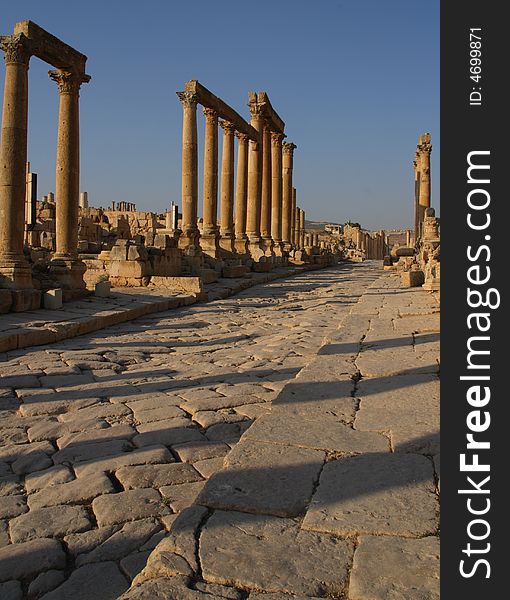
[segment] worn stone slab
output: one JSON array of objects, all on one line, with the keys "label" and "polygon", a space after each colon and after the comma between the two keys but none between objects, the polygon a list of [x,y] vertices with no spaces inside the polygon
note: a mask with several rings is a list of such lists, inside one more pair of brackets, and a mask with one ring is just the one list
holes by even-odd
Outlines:
[{"label": "worn stone slab", "polygon": [[155,533],[162,528],[155,518],[150,518],[127,523],[118,531],[114,533],[101,544],[86,554],[80,554],[76,559],[76,566],[81,566],[85,564],[96,562],[102,562],[112,560],[118,560],[137,550]]},{"label": "worn stone slab", "polygon": [[159,488],[163,486],[189,483],[202,480],[202,478],[192,465],[185,463],[167,463],[169,464],[151,465],[143,465],[122,467],[116,471],[115,475],[125,489],[147,488],[154,487]]},{"label": "worn stone slab", "polygon": [[22,600],[23,596],[21,584],[19,581],[9,581],[5,583],[0,583],[0,598],[3,600]]},{"label": "worn stone slab", "polygon": [[56,452],[52,457],[55,464],[66,463],[74,463],[86,461],[94,459],[100,459],[104,457],[115,455],[121,452],[129,451],[132,447],[129,443],[123,440],[111,440],[95,443],[85,443],[68,446]]},{"label": "worn stone slab", "polygon": [[188,483],[178,485],[164,486],[159,489],[164,499],[165,503],[169,504],[174,512],[179,512],[188,507],[192,504],[205,485],[205,481],[196,481],[198,482]]},{"label": "worn stone slab", "polygon": [[191,589],[191,584],[188,578],[182,577],[172,577],[170,578],[159,578],[153,579],[137,584],[119,598],[119,600],[153,600],[161,598],[184,600],[224,600],[226,596],[221,596],[211,593]]},{"label": "worn stone slab", "polygon": [[155,517],[171,513],[168,507],[164,504],[160,495],[155,489],[138,489],[118,493],[105,495],[95,498],[92,503],[92,508],[100,527],[118,523],[122,523],[150,517]]},{"label": "worn stone slab", "polygon": [[27,512],[26,499],[21,495],[9,495],[7,496],[2,496],[0,499],[0,519],[9,518],[15,517]]},{"label": "worn stone slab", "polygon": [[331,417],[323,420],[311,419],[293,414],[288,415],[283,411],[260,417],[246,432],[243,439],[321,450],[358,453],[365,452],[384,452],[390,450],[389,442],[387,438],[380,434],[357,431]]},{"label": "worn stone slab", "polygon": [[195,462],[193,465],[196,470],[206,479],[213,475],[216,472],[220,470],[223,466],[224,458],[222,457],[217,457]]},{"label": "worn stone slab", "polygon": [[200,442],[190,442],[182,444],[177,444],[171,447],[172,449],[182,461],[192,463],[202,460],[225,456],[229,452],[230,448],[228,445],[222,442],[206,441],[202,441]]},{"label": "worn stone slab", "polygon": [[439,451],[439,426],[440,392],[439,379],[434,375],[414,374],[372,379],[363,379],[359,382],[356,394],[360,401],[360,406],[356,416],[354,427],[359,430],[382,431],[390,431],[394,451],[433,454]]},{"label": "worn stone slab", "polygon": [[120,560],[120,563],[119,563],[121,571],[132,581],[144,568],[151,553],[151,549],[146,551],[140,551],[132,553]]},{"label": "worn stone slab", "polygon": [[76,445],[87,443],[93,444],[116,440],[130,440],[136,434],[136,430],[129,425],[115,425],[113,426],[99,429],[95,429],[91,431],[84,431],[67,434],[57,439],[57,446],[61,449]]},{"label": "worn stone slab", "polygon": [[48,486],[66,483],[73,480],[74,476],[68,467],[63,465],[55,465],[47,469],[26,475],[25,480],[25,488],[28,494],[32,494]]},{"label": "worn stone slab", "polygon": [[58,586],[65,580],[66,576],[65,572],[60,570],[49,570],[37,576],[30,584],[28,588],[28,598],[38,598],[45,593],[54,589]]},{"label": "worn stone slab", "polygon": [[348,571],[354,550],[352,541],[339,539],[331,536],[303,531],[295,521],[276,517],[233,512],[216,511],[204,525],[200,540],[199,551],[203,576],[206,581],[258,591],[277,592],[310,596],[327,596],[340,597],[344,592],[348,576]]},{"label": "worn stone slab", "polygon": [[30,577],[51,569],[60,569],[65,568],[66,562],[66,557],[61,545],[57,540],[41,538],[23,543],[13,544],[0,549],[0,582],[4,582],[13,579],[22,579]]},{"label": "worn stone slab", "polygon": [[66,534],[83,531],[90,529],[91,525],[87,512],[83,506],[59,506],[32,510],[10,521],[9,525],[10,535],[13,542],[22,542],[32,540],[37,538],[54,537],[62,537]]},{"label": "worn stone slab", "polygon": [[78,478],[87,475],[85,474],[100,472],[114,472],[123,466],[134,465],[153,464],[174,462],[174,459],[168,449],[163,446],[154,445],[143,449],[120,453],[106,458],[88,461],[74,465],[74,469]]},{"label": "worn stone slab", "polygon": [[390,599],[401,600],[439,600],[439,540],[435,537],[428,537],[420,539],[409,539],[390,537],[362,536],[356,550],[350,579],[349,600],[386,600]]},{"label": "worn stone slab", "polygon": [[337,535],[354,535],[360,533],[384,535],[420,536],[434,534],[438,526],[438,505],[434,486],[432,464],[426,457],[408,454],[381,454],[373,453],[335,460],[326,464],[302,525],[304,529],[327,532]]},{"label": "worn stone slab", "polygon": [[96,497],[103,494],[113,493],[114,489],[110,479],[102,472],[96,474],[76,479],[67,483],[57,484],[47,487],[36,493],[28,496],[28,504],[31,510],[53,506],[78,503],[83,504],[88,503]]},{"label": "worn stone slab", "polygon": [[89,553],[122,528],[122,524],[117,524],[111,526],[94,529],[80,533],[71,534],[64,537],[68,552],[75,557],[81,554]]},{"label": "worn stone slab", "polygon": [[297,516],[303,512],[309,500],[325,459],[325,452],[302,448],[282,446],[263,442],[247,441],[237,445],[227,457],[224,464],[225,468],[212,476],[199,496],[196,502],[210,507],[284,516]]},{"label": "worn stone slab", "polygon": [[128,587],[128,582],[114,562],[103,562],[83,566],[73,571],[70,577],[61,585],[54,590],[43,596],[41,600],[68,600],[71,598],[74,600],[116,600]]},{"label": "worn stone slab", "polygon": [[161,421],[156,423],[150,423],[152,430],[141,433],[135,436],[132,441],[138,448],[161,444],[167,446],[195,441],[205,441],[204,435],[197,429],[191,426],[192,424],[190,420],[178,418],[177,422],[169,423],[165,421]]}]

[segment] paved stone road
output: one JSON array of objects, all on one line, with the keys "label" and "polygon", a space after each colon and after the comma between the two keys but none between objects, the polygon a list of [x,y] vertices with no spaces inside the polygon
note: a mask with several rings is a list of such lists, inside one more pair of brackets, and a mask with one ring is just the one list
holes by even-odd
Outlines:
[{"label": "paved stone road", "polygon": [[[421,339],[409,333],[424,327],[420,312],[432,312],[430,296],[393,290],[394,279],[389,278],[387,294],[374,287],[363,297],[350,321],[338,330],[342,318],[382,272],[373,263],[347,265],[303,274],[252,288],[232,298],[161,313],[70,340],[0,355],[0,599],[13,600],[23,598],[108,600],[121,597],[135,577],[144,583],[132,587],[125,597],[242,598],[251,589],[313,596],[343,595],[359,532],[366,532],[356,552],[353,570],[376,554],[412,561],[418,539],[406,550],[407,538],[422,536],[428,557],[436,526],[434,484],[431,460],[420,455],[435,453],[435,376],[430,366],[437,342],[428,333]],[[375,469],[381,474],[378,495],[394,499],[380,515],[378,529],[369,523],[377,498],[363,483]],[[368,474],[352,478],[360,483],[335,496],[335,480],[349,476],[349,471]],[[418,425],[409,413],[409,385],[420,395]],[[376,534],[398,535],[400,546],[382,545]],[[408,370],[409,382],[400,374],[401,386],[392,384],[395,367]],[[414,504],[420,509],[408,525],[403,510]],[[373,391],[369,379],[357,382],[359,371],[380,381]],[[282,551],[289,560],[287,570],[278,567]],[[345,397],[337,401],[336,385],[345,385]],[[366,350],[354,361],[364,334]],[[333,415],[328,427],[317,415]],[[343,503],[353,503],[345,522]],[[396,306],[385,298],[403,294]],[[198,532],[203,536],[199,552],[195,543]],[[402,326],[406,306],[413,312]],[[374,399],[364,408],[363,394]],[[412,477],[419,479],[417,487],[408,485]],[[179,576],[158,579],[157,574]]]}]

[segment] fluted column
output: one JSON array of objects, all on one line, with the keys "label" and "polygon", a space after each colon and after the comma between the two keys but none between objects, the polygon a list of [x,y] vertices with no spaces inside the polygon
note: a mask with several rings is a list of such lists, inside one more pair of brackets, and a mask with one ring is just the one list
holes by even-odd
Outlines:
[{"label": "fluted column", "polygon": [[179,238],[179,247],[191,253],[199,250],[199,232],[197,224],[198,206],[198,156],[197,133],[197,95],[191,92],[176,92],[183,108],[182,155],[182,197],[181,201],[182,213],[181,227],[182,232]]},{"label": "fluted column", "polygon": [[294,243],[296,250],[300,250],[300,211],[299,207],[296,206],[295,211],[295,226]]},{"label": "fluted column", "polygon": [[272,156],[271,145],[271,132],[268,125],[264,123],[263,130],[263,145],[262,168],[261,208],[261,236],[266,254],[271,252],[273,244],[271,233],[272,188],[272,167],[271,160]]},{"label": "fluted column", "polygon": [[205,107],[204,112],[205,119],[204,150],[203,197],[203,225],[201,243],[203,251],[213,257],[218,257],[219,241],[217,222],[218,188],[218,113],[213,109]]},{"label": "fluted column", "polygon": [[292,194],[291,217],[291,242],[295,250],[296,247],[296,188],[292,187]]},{"label": "fluted column", "polygon": [[238,253],[243,254],[247,252],[247,239],[246,231],[247,209],[248,168],[248,137],[245,133],[236,132],[236,136],[238,140],[237,174],[236,181],[235,216],[235,247]]},{"label": "fluted column", "polygon": [[31,270],[23,254],[25,201],[25,188],[27,153],[28,78],[28,72],[30,53],[27,40],[22,34],[0,38],[0,45],[4,51],[5,67],[4,99],[2,117],[2,131],[0,153],[0,288],[25,289],[32,287]]},{"label": "fluted column", "polygon": [[62,69],[49,71],[49,76],[57,83],[60,102],[57,147],[56,172],[56,251],[53,258],[51,268],[53,274],[65,289],[78,289],[86,287],[82,277],[86,269],[84,263],[78,259],[78,216],[79,194],[80,157],[79,124],[79,92],[81,84],[90,81],[90,76],[84,74]]},{"label": "fluted column", "polygon": [[234,225],[233,220],[234,196],[234,124],[223,120],[220,124],[223,130],[222,164],[221,175],[221,194],[220,217],[220,247],[224,250],[230,253],[234,251]]},{"label": "fluted column", "polygon": [[291,233],[292,221],[292,203],[293,189],[292,184],[293,162],[293,154],[294,150],[297,146],[295,144],[286,142],[282,144],[282,240],[285,251],[290,251],[292,243]]},{"label": "fluted column", "polygon": [[300,231],[299,245],[303,250],[305,243],[304,245],[305,225],[305,211],[302,209],[300,209]]},{"label": "fluted column", "polygon": [[249,241],[248,248],[253,259],[257,261],[260,257],[264,255],[264,250],[261,241],[260,227],[261,205],[262,173],[263,137],[263,119],[260,107],[256,102],[249,105],[251,114],[251,125],[256,129],[259,134],[259,141],[250,140],[249,144],[248,165],[248,187],[247,220],[246,231]]},{"label": "fluted column", "polygon": [[281,245],[282,239],[282,142],[285,135],[281,133],[271,132],[271,173],[272,179],[271,202],[271,236],[274,242],[274,252],[281,257],[282,249]]}]

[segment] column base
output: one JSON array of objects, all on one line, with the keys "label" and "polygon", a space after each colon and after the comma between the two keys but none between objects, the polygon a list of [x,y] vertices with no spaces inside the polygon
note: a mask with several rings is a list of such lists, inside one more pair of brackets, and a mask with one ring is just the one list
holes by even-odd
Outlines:
[{"label": "column base", "polygon": [[33,287],[31,268],[23,255],[8,254],[0,256],[0,288],[7,289],[32,289]]},{"label": "column base", "polygon": [[49,270],[50,277],[56,281],[63,290],[68,292],[63,294],[67,298],[78,296],[87,289],[84,280],[84,274],[86,270],[86,265],[80,259],[66,255],[61,255],[55,254],[50,263]]},{"label": "column base", "polygon": [[265,256],[264,246],[260,237],[254,237],[248,237],[248,251],[252,259],[256,262],[261,258]]},{"label": "column base", "polygon": [[234,242],[234,246],[237,253],[241,255],[244,255],[248,253],[248,241],[247,237],[244,237],[240,238],[236,238]]},{"label": "column base", "polygon": [[186,250],[191,249],[191,251],[199,252],[201,250],[200,245],[200,234],[198,228],[193,229],[185,230],[180,233],[178,240],[178,247],[182,250]]},{"label": "column base", "polygon": [[263,236],[261,241],[261,245],[263,249],[266,256],[270,256],[273,255],[273,249],[274,243],[271,237],[269,236]]},{"label": "column base", "polygon": [[235,252],[235,247],[234,240],[232,234],[225,234],[220,236],[219,243],[220,249],[224,251],[222,254],[226,253],[231,254]]},{"label": "column base", "polygon": [[219,236],[216,232],[212,234],[202,234],[200,240],[201,246],[203,253],[211,257],[216,259],[220,257],[220,249]]}]

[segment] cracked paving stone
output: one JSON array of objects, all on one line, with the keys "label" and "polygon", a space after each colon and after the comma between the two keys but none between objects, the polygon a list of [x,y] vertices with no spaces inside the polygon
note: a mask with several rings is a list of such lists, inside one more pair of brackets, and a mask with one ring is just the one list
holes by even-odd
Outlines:
[{"label": "cracked paving stone", "polygon": [[197,472],[193,466],[187,463],[170,463],[158,465],[143,465],[122,467],[116,471],[115,475],[125,489],[148,488],[154,487],[157,488],[164,486],[196,482],[202,480],[201,475]]},{"label": "cracked paving stone", "polygon": [[244,441],[235,447],[226,458],[223,469],[212,476],[197,499],[197,503],[216,508],[236,510],[282,516],[297,516],[303,512],[312,495],[314,487],[325,460],[325,452],[304,448],[281,446],[264,442]]},{"label": "cracked paving stone", "polygon": [[58,506],[33,510],[11,520],[9,526],[11,538],[15,543],[31,540],[38,538],[53,537],[62,537],[66,534],[88,530],[92,527],[87,512],[83,506]]},{"label": "cracked paving stone", "polygon": [[200,539],[199,551],[203,576],[207,581],[257,591],[277,592],[309,596],[341,596],[344,592],[354,549],[352,541],[339,539],[332,536],[302,531],[294,520],[263,515],[254,515],[236,512],[216,511],[204,525]]},{"label": "cracked paving stone", "polygon": [[46,488],[28,497],[28,504],[31,510],[59,505],[80,503],[83,504],[88,503],[97,496],[114,492],[114,488],[109,478],[101,472],[96,474],[76,479],[68,483],[56,484]]},{"label": "cracked paving stone", "polygon": [[415,600],[439,600],[439,540],[435,537],[427,537],[419,539],[409,539],[390,537],[362,536],[354,557],[349,589],[349,600]]},{"label": "cracked paving stone", "polygon": [[16,544],[12,544],[0,549],[0,582],[4,582],[13,579],[21,579],[28,578],[50,569],[61,569],[66,567],[66,557],[61,545],[57,540],[41,538],[32,541]]},{"label": "cracked paving stone", "polygon": [[171,513],[168,507],[164,504],[160,495],[155,489],[143,489],[131,490],[114,494],[109,494],[95,498],[92,503],[92,508],[97,520],[99,527],[132,521],[149,517],[156,517]]},{"label": "cracked paving stone", "polygon": [[163,598],[183,600],[225,600],[225,596],[220,596],[213,593],[205,592],[191,589],[191,584],[188,578],[180,577],[172,577],[170,578],[159,578],[153,579],[137,584],[119,598],[119,600],[151,600],[159,598]]},{"label": "cracked paving stone", "polygon": [[317,489],[313,496],[302,525],[304,529],[326,532],[337,535],[354,535],[361,533],[380,535],[423,536],[435,533],[438,526],[438,506],[433,477],[432,463],[426,458],[418,455],[404,454],[374,454],[370,453],[327,462],[322,471]]},{"label": "cracked paving stone", "polygon": [[205,484],[205,481],[197,481],[199,482],[188,483],[177,485],[164,486],[159,489],[164,498],[165,502],[169,504],[174,512],[179,512],[193,504],[197,496],[203,488]]}]

